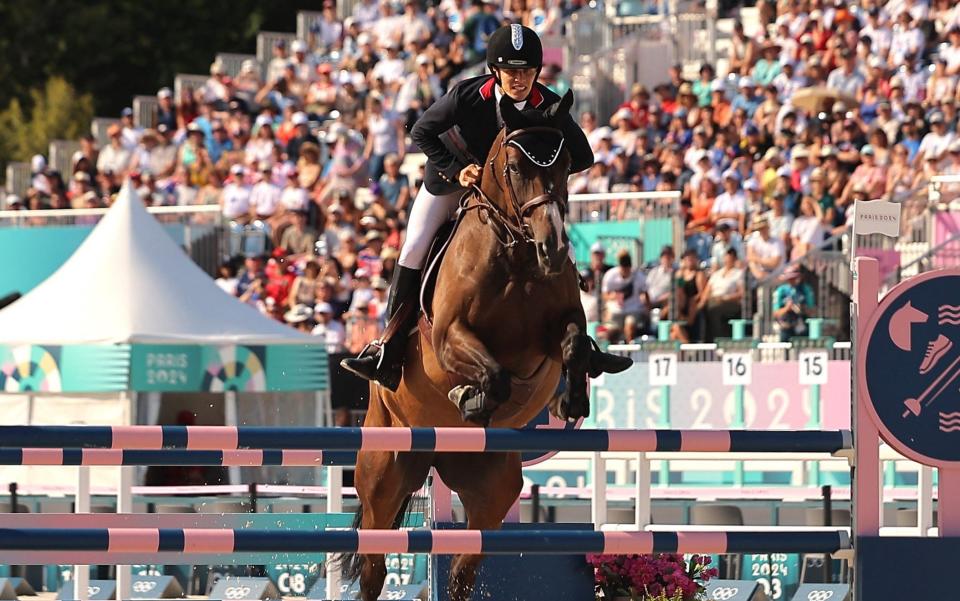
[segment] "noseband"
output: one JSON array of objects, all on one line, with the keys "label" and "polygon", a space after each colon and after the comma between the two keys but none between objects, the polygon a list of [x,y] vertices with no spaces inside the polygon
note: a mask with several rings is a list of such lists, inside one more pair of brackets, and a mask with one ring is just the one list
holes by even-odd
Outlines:
[{"label": "noseband", "polygon": [[[566,199],[556,194],[552,190],[521,203],[509,178],[508,166],[505,161],[500,176],[503,182],[494,175],[494,182],[500,190],[505,192],[508,198],[510,211],[505,210],[492,201],[475,183],[461,200],[461,210],[465,211],[474,209],[483,210],[507,232],[508,239],[503,239],[498,234],[498,239],[503,246],[508,247],[535,242],[531,230],[524,220],[533,210],[542,205],[553,203],[558,204],[562,213],[566,213]],[[532,134],[543,134],[558,135],[559,129],[543,126],[536,126],[515,130],[503,136],[496,152],[488,162],[491,171],[495,174],[497,160],[508,144],[520,137]],[[561,140],[552,157],[550,163],[542,164],[534,159],[520,145],[516,144],[532,162],[540,167],[546,167],[553,164],[562,148],[563,140],[561,132]],[[476,199],[476,204],[469,205],[471,196]]]}]

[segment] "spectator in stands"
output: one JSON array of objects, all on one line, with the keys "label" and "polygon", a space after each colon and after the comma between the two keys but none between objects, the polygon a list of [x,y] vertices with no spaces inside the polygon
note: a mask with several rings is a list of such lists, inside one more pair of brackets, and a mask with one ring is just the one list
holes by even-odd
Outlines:
[{"label": "spectator in stands", "polygon": [[187,128],[187,138],[180,148],[177,161],[177,169],[183,169],[187,176],[189,186],[197,187],[205,184],[209,173],[213,165],[204,143],[205,136],[200,126],[195,123],[190,123]]},{"label": "spectator in stands", "polygon": [[655,309],[668,310],[672,295],[675,276],[675,254],[672,246],[667,245],[661,250],[658,263],[650,269],[646,275],[647,293],[649,300],[649,305],[651,312]]},{"label": "spectator in stands", "polygon": [[802,281],[802,274],[797,266],[790,266],[783,275],[784,283],[777,287],[774,293],[772,308],[774,317],[779,328],[780,342],[788,342],[792,337],[803,335],[806,331],[806,318],[814,315],[815,305],[813,292],[809,285]]},{"label": "spectator in stands", "polygon": [[729,169],[722,174],[724,192],[716,196],[710,211],[712,220],[717,226],[726,225],[736,232],[744,232],[747,207],[746,199],[740,189],[740,181],[739,176],[733,169]]},{"label": "spectator in stands", "polygon": [[621,333],[621,339],[630,342],[642,333],[646,332],[649,322],[649,301],[647,294],[646,278],[642,270],[633,268],[632,259],[628,250],[624,249],[617,253],[617,266],[610,269],[604,274],[601,287],[604,304],[605,320],[611,330]]},{"label": "spectator in stands", "polygon": [[371,181],[378,181],[383,172],[383,162],[387,154],[394,153],[402,161],[405,155],[406,149],[405,139],[406,133],[403,128],[403,121],[395,113],[384,109],[383,100],[377,97],[370,97],[368,101],[368,114],[366,122],[368,133],[363,156],[365,160],[369,161],[369,176]]},{"label": "spectator in stands", "polygon": [[738,261],[742,259],[744,255],[743,248],[743,238],[739,232],[735,230],[727,223],[722,223],[715,228],[716,234],[710,250],[710,267],[711,271],[718,269],[723,265],[727,251],[732,250],[736,253]]},{"label": "spectator in stands", "polygon": [[173,93],[169,87],[163,87],[156,94],[158,104],[156,120],[157,125],[163,125],[172,130],[176,130],[178,126],[177,121],[176,107],[173,102]]},{"label": "spectator in stands", "polygon": [[298,111],[292,115],[291,121],[295,128],[294,134],[287,143],[286,148],[287,160],[294,162],[299,161],[301,146],[306,143],[311,143],[315,145],[319,145],[319,141],[316,136],[311,133],[309,127],[309,122],[306,113]]},{"label": "spectator in stands", "polygon": [[394,110],[404,121],[407,130],[411,129],[413,125],[430,105],[442,96],[443,92],[439,78],[432,71],[432,60],[425,54],[421,54],[416,57],[416,70],[405,77],[398,93]]},{"label": "spectator in stands", "polygon": [[296,210],[288,212],[293,221],[289,226],[285,228],[281,237],[279,246],[285,250],[292,256],[313,255],[315,246],[318,236],[317,232],[312,228],[307,225],[307,212],[304,210]]},{"label": "spectator in stands", "polygon": [[257,219],[265,221],[270,219],[276,214],[281,202],[282,190],[272,182],[272,170],[270,164],[262,161],[259,165],[258,182],[252,187],[250,197],[252,216]]},{"label": "spectator in stands", "polygon": [[221,195],[221,208],[224,218],[242,224],[247,223],[251,217],[250,194],[250,187],[245,184],[245,171],[243,166],[238,163],[230,167],[230,175],[226,182]]},{"label": "spectator in stands", "polygon": [[132,152],[123,144],[122,133],[122,127],[118,124],[111,124],[107,130],[107,135],[109,139],[109,144],[100,150],[97,162],[97,171],[104,172],[108,170],[114,173],[124,173],[128,166]]},{"label": "spectator in stands", "polygon": [[813,250],[820,248],[825,238],[825,234],[823,226],[823,216],[819,205],[811,196],[804,196],[800,205],[800,214],[793,222],[791,229],[791,260],[801,257]]},{"label": "spectator in stands", "polygon": [[696,250],[689,248],[683,253],[676,279],[676,291],[677,305],[676,318],[678,323],[674,324],[672,332],[672,338],[684,343],[701,340],[703,319],[699,307],[699,297],[706,287],[707,283],[706,277],[700,266],[698,254]]},{"label": "spectator in stands", "polygon": [[709,278],[705,289],[698,296],[698,310],[705,311],[706,327],[706,333],[705,342],[713,342],[722,337],[730,337],[732,330],[729,320],[739,318],[741,314],[741,304],[744,293],[744,271],[738,267],[738,256],[736,250],[730,248],[724,253],[722,266],[715,271]]},{"label": "spectator in stands", "polygon": [[753,232],[748,239],[746,245],[747,265],[750,272],[757,281],[765,280],[782,266],[786,257],[786,253],[782,239],[771,236],[770,219],[765,215],[756,215],[751,223]]},{"label": "spectator in stands", "polygon": [[311,333],[315,336],[319,337],[325,342],[327,352],[331,354],[342,353],[345,349],[344,344],[346,336],[344,325],[334,317],[334,310],[331,304],[327,302],[318,302],[314,309],[314,319],[316,323]]},{"label": "spectator in stands", "polygon": [[378,183],[387,204],[390,208],[400,211],[405,211],[410,200],[410,185],[407,176],[400,172],[401,163],[398,155],[391,153],[384,158],[384,172],[379,179]]}]

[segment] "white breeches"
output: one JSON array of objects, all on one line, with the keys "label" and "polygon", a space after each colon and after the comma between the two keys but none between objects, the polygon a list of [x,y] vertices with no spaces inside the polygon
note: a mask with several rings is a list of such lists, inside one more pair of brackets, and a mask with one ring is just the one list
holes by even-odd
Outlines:
[{"label": "white breeches", "polygon": [[407,227],[405,240],[400,252],[399,264],[410,269],[423,269],[430,246],[436,233],[443,224],[454,217],[463,191],[457,191],[451,194],[435,195],[429,192],[425,185],[421,185],[410,212]]}]

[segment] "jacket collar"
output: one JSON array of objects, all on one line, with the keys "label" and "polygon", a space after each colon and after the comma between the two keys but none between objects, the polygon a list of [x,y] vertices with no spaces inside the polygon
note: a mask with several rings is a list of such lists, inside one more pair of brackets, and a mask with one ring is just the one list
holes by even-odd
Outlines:
[{"label": "jacket collar", "polygon": [[[496,79],[491,75],[488,80],[483,83],[479,89],[479,94],[483,100],[497,99],[496,88]],[[544,96],[535,82],[535,84],[527,100],[532,108],[539,108],[544,101]]]}]

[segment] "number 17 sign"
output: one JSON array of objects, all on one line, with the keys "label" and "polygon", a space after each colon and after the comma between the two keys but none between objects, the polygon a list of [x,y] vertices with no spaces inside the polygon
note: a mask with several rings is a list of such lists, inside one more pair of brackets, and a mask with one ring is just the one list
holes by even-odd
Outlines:
[{"label": "number 17 sign", "polygon": [[651,353],[648,360],[649,376],[649,384],[652,386],[676,386],[678,381],[678,376],[677,353]]}]

